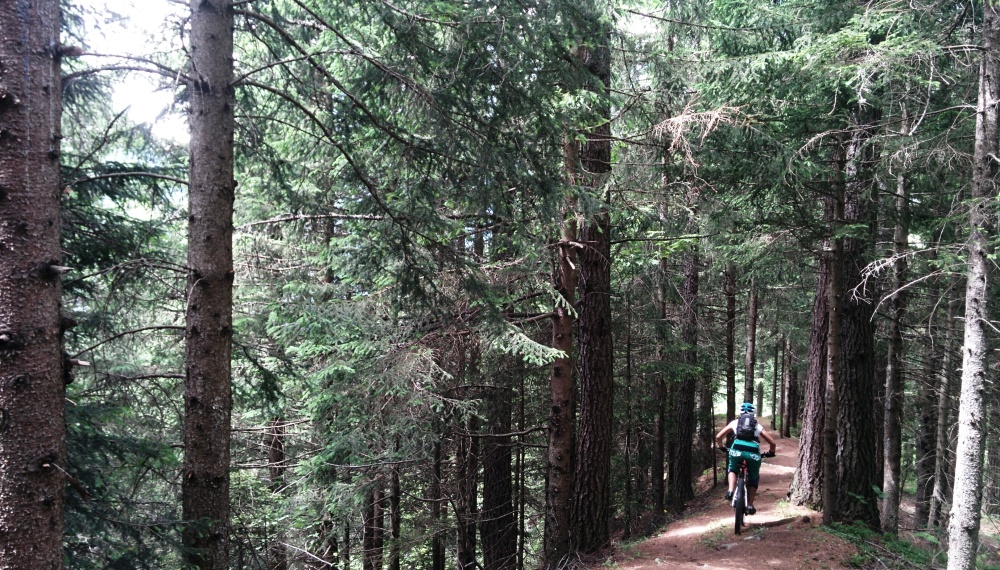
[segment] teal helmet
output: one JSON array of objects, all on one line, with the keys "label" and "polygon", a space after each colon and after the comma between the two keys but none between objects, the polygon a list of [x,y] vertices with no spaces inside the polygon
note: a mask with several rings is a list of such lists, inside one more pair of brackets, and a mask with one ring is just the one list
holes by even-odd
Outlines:
[{"label": "teal helmet", "polygon": [[741,413],[753,413],[755,412],[755,408],[753,404],[749,402],[746,402],[742,404],[740,409]]}]

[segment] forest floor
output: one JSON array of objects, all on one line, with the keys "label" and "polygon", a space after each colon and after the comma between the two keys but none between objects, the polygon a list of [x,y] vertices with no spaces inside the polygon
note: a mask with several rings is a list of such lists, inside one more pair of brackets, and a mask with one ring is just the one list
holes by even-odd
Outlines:
[{"label": "forest floor", "polygon": [[735,535],[733,510],[725,499],[724,458],[720,453],[719,470],[719,486],[713,489],[710,473],[697,498],[691,501],[683,517],[665,526],[654,536],[642,542],[619,544],[616,553],[597,567],[625,570],[675,569],[721,570],[800,569],[836,569],[857,568],[850,563],[859,550],[854,545],[819,528],[821,514],[806,508],[789,505],[786,495],[795,468],[798,451],[798,439],[781,438],[777,440],[777,456],[764,462],[761,471],[761,483],[755,503],[758,513],[750,517],[740,536]]}]

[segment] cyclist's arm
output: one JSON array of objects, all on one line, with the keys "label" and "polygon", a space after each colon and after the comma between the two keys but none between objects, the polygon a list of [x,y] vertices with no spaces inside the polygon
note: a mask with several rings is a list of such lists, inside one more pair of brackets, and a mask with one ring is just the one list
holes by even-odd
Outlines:
[{"label": "cyclist's arm", "polygon": [[730,425],[727,424],[716,434],[715,439],[718,447],[723,447],[725,444],[725,437],[728,432],[731,431]]},{"label": "cyclist's arm", "polygon": [[769,444],[770,448],[769,449],[769,454],[774,454],[776,449],[776,443],[769,433],[765,429],[760,432],[760,437]]}]

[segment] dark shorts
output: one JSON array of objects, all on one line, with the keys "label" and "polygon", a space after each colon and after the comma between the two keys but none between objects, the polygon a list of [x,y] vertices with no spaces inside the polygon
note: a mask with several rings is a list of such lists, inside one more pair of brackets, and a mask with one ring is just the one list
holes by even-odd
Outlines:
[{"label": "dark shorts", "polygon": [[760,447],[758,443],[739,440],[734,440],[729,452],[728,459],[727,472],[738,472],[741,462],[745,459],[747,463],[747,479],[746,483],[747,487],[757,488],[759,485],[761,460]]}]

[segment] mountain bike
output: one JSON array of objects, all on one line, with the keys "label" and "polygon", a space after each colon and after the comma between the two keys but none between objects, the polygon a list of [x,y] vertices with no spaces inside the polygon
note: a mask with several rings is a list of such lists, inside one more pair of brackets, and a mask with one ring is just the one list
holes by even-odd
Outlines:
[{"label": "mountain bike", "polygon": [[[742,458],[737,473],[736,487],[735,487],[731,503],[734,509],[735,518],[734,523],[734,530],[736,535],[740,535],[743,527],[748,505],[746,482],[748,471],[747,463],[745,458]],[[730,447],[719,447],[720,451],[725,451],[728,455],[730,452]],[[760,457],[774,457],[774,454],[768,453],[762,453]]]}]

